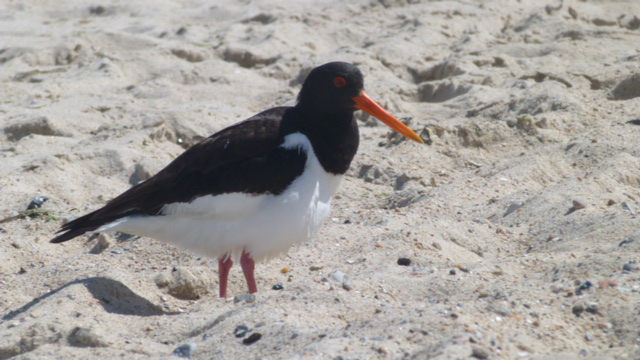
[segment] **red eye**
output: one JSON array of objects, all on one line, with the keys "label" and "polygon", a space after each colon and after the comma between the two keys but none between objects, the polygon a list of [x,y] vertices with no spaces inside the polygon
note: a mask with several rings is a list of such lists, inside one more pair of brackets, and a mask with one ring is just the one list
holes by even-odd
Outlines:
[{"label": "red eye", "polygon": [[346,80],[342,77],[338,77],[334,78],[334,85],[339,88],[343,87],[347,84]]}]

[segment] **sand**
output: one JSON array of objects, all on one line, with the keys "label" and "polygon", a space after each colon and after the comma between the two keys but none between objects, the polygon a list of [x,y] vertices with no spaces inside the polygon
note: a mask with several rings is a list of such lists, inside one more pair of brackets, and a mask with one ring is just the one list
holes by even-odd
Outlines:
[{"label": "sand", "polygon": [[[272,2],[230,1],[5,1],[0,4],[0,217],[0,269],[0,359],[165,359],[178,356],[206,359],[640,359],[640,125],[640,4],[636,1],[557,0],[539,1],[280,1]],[[238,267],[232,270],[229,300],[217,297],[217,262],[147,238],[122,239],[109,233],[56,245],[47,242],[63,222],[97,208],[131,186],[157,172],[196,140],[272,106],[292,105],[302,80],[312,67],[334,60],[354,62],[364,72],[366,91],[384,107],[434,142],[425,147],[397,137],[384,125],[360,113],[361,147],[335,198],[333,212],[316,239],[256,268],[260,292],[250,298]],[[38,211],[24,212],[31,201],[40,195],[49,198]]]}]

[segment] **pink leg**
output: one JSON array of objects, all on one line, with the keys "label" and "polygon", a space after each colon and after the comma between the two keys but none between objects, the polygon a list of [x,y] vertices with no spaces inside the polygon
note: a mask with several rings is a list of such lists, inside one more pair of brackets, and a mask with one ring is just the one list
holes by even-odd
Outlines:
[{"label": "pink leg", "polygon": [[231,267],[232,269],[233,261],[229,255],[226,255],[219,259],[219,285],[220,297],[225,298],[227,297],[227,291],[228,277]]},{"label": "pink leg", "polygon": [[254,275],[255,262],[247,252],[244,249],[241,258],[241,264],[243,271],[245,277],[248,285],[249,291],[252,294],[257,292],[257,287]]}]

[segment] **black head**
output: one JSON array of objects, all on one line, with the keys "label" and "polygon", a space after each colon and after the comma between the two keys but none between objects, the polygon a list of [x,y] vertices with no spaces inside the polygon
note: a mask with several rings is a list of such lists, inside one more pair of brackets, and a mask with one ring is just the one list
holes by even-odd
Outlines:
[{"label": "black head", "polygon": [[[337,126],[341,124],[349,126],[357,133],[357,126],[354,121],[353,114],[356,110],[362,110],[377,118],[404,136],[419,143],[424,143],[423,139],[403,123],[386,111],[366,94],[363,83],[363,76],[359,69],[354,65],[342,62],[332,62],[313,69],[305,79],[298,97],[297,110],[305,114],[305,119],[314,125],[308,123],[304,126]],[[330,119],[333,121],[316,121],[319,119]]]},{"label": "black head", "polygon": [[326,113],[343,112],[348,111],[352,113],[357,110],[353,98],[359,96],[363,89],[363,76],[359,69],[354,65],[343,62],[331,62],[315,68],[311,71],[303,83],[302,88],[298,96],[298,107],[307,109],[317,112]]}]

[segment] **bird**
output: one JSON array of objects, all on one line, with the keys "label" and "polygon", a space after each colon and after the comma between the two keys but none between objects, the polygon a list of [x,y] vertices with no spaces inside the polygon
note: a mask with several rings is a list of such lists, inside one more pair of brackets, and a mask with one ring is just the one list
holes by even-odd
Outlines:
[{"label": "bird", "polygon": [[359,130],[354,114],[358,110],[365,111],[407,138],[419,143],[425,143],[419,135],[376,103],[365,91],[362,72],[355,65],[344,62],[330,62],[312,69],[303,82],[295,106],[282,106],[269,109],[221,130],[193,145],[156,174],[114,198],[101,208],[62,225],[50,243],[61,243],[87,233],[114,231],[153,238],[214,259],[218,260],[219,296],[226,299],[228,278],[233,263],[239,261],[250,293],[258,292],[254,273],[256,261],[263,261],[287,252],[293,246],[307,241],[312,238],[330,212],[331,200],[357,152],[359,141]]}]

